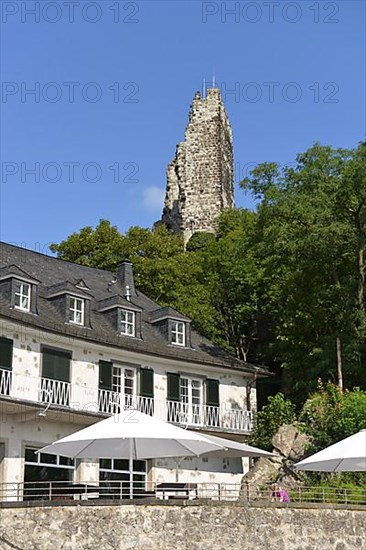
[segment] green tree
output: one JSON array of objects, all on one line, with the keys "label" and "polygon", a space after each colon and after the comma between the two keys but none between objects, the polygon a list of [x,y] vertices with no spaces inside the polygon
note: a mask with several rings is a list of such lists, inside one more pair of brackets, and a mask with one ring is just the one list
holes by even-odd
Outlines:
[{"label": "green tree", "polygon": [[203,232],[195,232],[189,240],[186,246],[186,250],[189,252],[194,251],[200,251],[204,250],[215,240],[215,236],[213,233]]},{"label": "green tree", "polygon": [[272,451],[273,447],[272,443],[272,439],[282,425],[293,423],[296,419],[295,406],[289,399],[286,399],[282,393],[277,393],[277,394],[268,398],[267,404],[263,407],[261,411],[256,414],[254,430],[250,438],[250,443],[263,449],[266,450]]},{"label": "green tree", "polygon": [[347,437],[361,430],[366,428],[366,393],[357,388],[351,392],[346,391],[342,394],[337,386],[330,383],[323,385],[320,381],[317,391],[310,395],[304,404],[300,414],[299,419],[302,423],[306,432],[313,437],[313,452],[318,451]]},{"label": "green tree", "polygon": [[254,351],[258,338],[258,290],[261,279],[261,270],[256,261],[255,248],[256,226],[256,214],[248,210],[237,209],[225,211],[221,216],[218,225],[217,238],[208,245],[203,251],[204,267],[210,291],[211,302],[216,311],[216,329],[214,334],[217,342],[228,349],[239,358],[245,361],[254,356]]},{"label": "green tree", "polygon": [[50,248],[52,252],[56,253],[59,258],[69,261],[92,267],[96,267],[101,269],[114,270],[118,264],[124,257],[124,238],[118,231],[117,226],[111,226],[110,222],[106,220],[101,220],[95,229],[90,226],[83,228],[77,233],[73,233],[65,240],[58,244],[56,243],[51,244]]},{"label": "green tree", "polygon": [[261,200],[258,210],[258,255],[261,260],[264,286],[261,293],[268,318],[273,322],[274,334],[272,345],[290,378],[291,392],[301,402],[309,389],[315,389],[317,377],[336,380],[342,391],[345,382],[348,387],[361,382],[364,371],[361,367],[365,330],[365,321],[363,299],[364,205],[365,183],[365,147],[363,143],[356,151],[336,150],[317,144],[303,154],[298,155],[296,167],[282,170],[272,162],[257,166],[241,185]]},{"label": "green tree", "polygon": [[183,238],[168,231],[165,226],[160,226],[153,231],[147,228],[131,227],[124,236],[106,220],[100,220],[96,228],[86,227],[75,233],[59,244],[53,244],[51,248],[60,258],[85,265],[115,271],[121,260],[128,259],[133,263],[136,284],[137,288],[162,306],[169,305],[177,309],[192,319],[195,327],[207,336],[215,336],[215,320],[216,313],[210,297],[210,289],[207,284],[202,255],[198,252],[185,253]]}]

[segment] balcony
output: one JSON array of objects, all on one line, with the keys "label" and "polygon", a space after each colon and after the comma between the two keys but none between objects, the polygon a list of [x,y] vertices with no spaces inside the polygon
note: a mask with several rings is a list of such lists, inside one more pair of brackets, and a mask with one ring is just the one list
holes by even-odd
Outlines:
[{"label": "balcony", "polygon": [[253,413],[243,408],[233,408],[228,403],[224,403],[219,407],[204,405],[189,405],[183,402],[129,395],[79,384],[73,384],[63,381],[43,377],[39,378],[20,374],[0,368],[0,397],[14,399],[20,403],[25,401],[42,404],[48,408],[52,406],[60,406],[86,415],[98,413],[115,414],[127,408],[135,409],[154,417],[185,427],[208,429],[219,431],[229,431],[243,433],[249,433],[253,427]]},{"label": "balcony", "polygon": [[241,409],[230,409],[224,406],[218,407],[203,405],[188,405],[178,401],[160,400],[138,396],[126,395],[107,390],[99,390],[98,406],[99,412],[110,414],[115,414],[124,409],[129,408],[134,409],[157,418],[183,426],[209,428],[213,428],[232,431],[249,432],[252,430],[253,420],[253,416],[251,412]]}]

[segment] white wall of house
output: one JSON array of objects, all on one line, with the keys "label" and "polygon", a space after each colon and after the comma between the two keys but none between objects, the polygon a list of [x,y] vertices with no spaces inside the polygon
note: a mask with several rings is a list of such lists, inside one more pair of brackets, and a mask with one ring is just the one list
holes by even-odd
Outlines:
[{"label": "white wall of house", "polygon": [[[256,392],[252,375],[217,367],[156,357],[101,345],[28,327],[8,320],[1,320],[0,325],[0,335],[13,340],[12,391],[11,396],[19,400],[38,402],[38,390],[41,373],[41,345],[72,351],[72,358],[70,375],[71,389],[70,407],[78,410],[94,412],[98,411],[98,394],[99,364],[100,360],[134,364],[138,367],[148,367],[154,369],[154,400],[165,402],[167,395],[167,372],[178,372],[182,375],[203,378],[212,378],[220,380],[220,406],[226,409],[247,409],[247,384],[250,384],[251,409],[256,410]],[[22,482],[24,475],[24,446],[33,446],[40,447],[82,428],[82,420],[77,424],[62,420],[50,409],[45,417],[38,417],[36,411],[25,419],[15,415],[4,418],[3,412],[0,425],[0,441],[4,456],[3,460],[0,455],[0,474],[3,482]],[[179,480],[204,483],[239,483],[243,474],[248,468],[248,459],[231,459],[195,458],[182,461],[179,470]],[[153,462],[148,479],[159,482],[176,481],[176,462],[171,459]],[[98,465],[89,462],[79,467],[75,478],[79,481],[98,481]],[[85,417],[85,425],[91,422]]]},{"label": "white wall of house", "polygon": [[[12,339],[14,343],[13,366],[13,385],[14,397],[38,401],[38,381],[41,375],[41,345],[53,347],[72,352],[70,379],[72,385],[71,402],[75,408],[82,409],[86,407],[97,410],[98,392],[99,360],[130,363],[140,367],[148,367],[154,370],[155,399],[165,401],[167,394],[167,372],[178,372],[184,375],[200,378],[217,378],[220,382],[220,404],[226,409],[247,409],[247,384],[253,384],[253,379],[246,374],[207,365],[202,365],[162,358],[157,358],[146,355],[78,340],[74,338],[62,336],[5,321],[0,323],[0,336]],[[256,392],[254,384],[250,391],[252,411],[256,409]]]},{"label": "white wall of house", "polygon": [[[0,483],[21,483],[24,479],[24,455],[26,447],[40,448],[83,427],[83,424],[72,424],[59,421],[57,413],[48,412],[46,417],[37,416],[37,411],[28,414],[3,416],[0,432],[0,443],[5,445],[4,456],[0,470],[2,479]],[[232,458],[218,458],[200,457],[202,458],[166,459],[158,459],[154,461],[149,461],[150,469],[147,480],[157,482],[175,482],[178,468],[179,481],[197,483],[240,483],[242,475],[248,471],[249,465],[248,459]],[[98,482],[99,470],[97,462],[85,460],[80,464],[75,473],[75,481],[84,482]]]},{"label": "white wall of house", "polygon": [[242,476],[249,470],[249,458],[216,458],[202,457],[200,458],[188,457],[183,459],[159,459],[155,460],[151,469],[151,479],[157,482],[173,482],[177,481],[177,473],[179,482],[194,483],[214,484],[216,489],[216,484],[240,484]]}]

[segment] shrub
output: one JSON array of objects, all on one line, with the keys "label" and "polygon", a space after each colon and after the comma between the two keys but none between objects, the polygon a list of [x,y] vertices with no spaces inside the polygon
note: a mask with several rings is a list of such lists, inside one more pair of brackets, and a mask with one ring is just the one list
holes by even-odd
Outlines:
[{"label": "shrub", "polygon": [[272,450],[272,438],[281,426],[285,424],[290,424],[296,420],[295,407],[290,400],[286,399],[282,393],[278,393],[274,396],[268,397],[268,402],[256,416],[253,433],[250,439],[250,443],[263,449],[268,450]]}]

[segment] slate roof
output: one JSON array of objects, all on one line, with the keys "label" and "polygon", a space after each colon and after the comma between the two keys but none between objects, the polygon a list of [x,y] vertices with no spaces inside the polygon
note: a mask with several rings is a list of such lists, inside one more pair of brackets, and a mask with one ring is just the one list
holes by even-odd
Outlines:
[{"label": "slate roof", "polygon": [[[167,342],[162,334],[152,322],[159,311],[177,318],[187,319],[172,308],[163,308],[136,289],[136,294],[127,302],[124,298],[124,289],[119,281],[113,283],[113,295],[118,296],[117,302],[128,304],[142,310],[141,339],[120,335],[111,329],[111,325],[100,310],[103,303],[111,298],[110,283],[116,279],[115,274],[109,271],[79,265],[19,247],[0,242],[0,270],[10,265],[16,265],[29,276],[39,281],[38,290],[38,315],[23,312],[9,307],[9,297],[0,296],[0,316],[11,319],[39,328],[89,341],[105,344],[131,351],[139,352],[172,359],[223,367],[256,373],[260,376],[269,374],[267,370],[238,360],[192,329],[191,336],[192,348],[175,346]],[[51,288],[72,288],[81,278],[89,290],[85,293],[91,298],[91,328],[77,326],[65,323],[61,313],[49,298]]]}]

